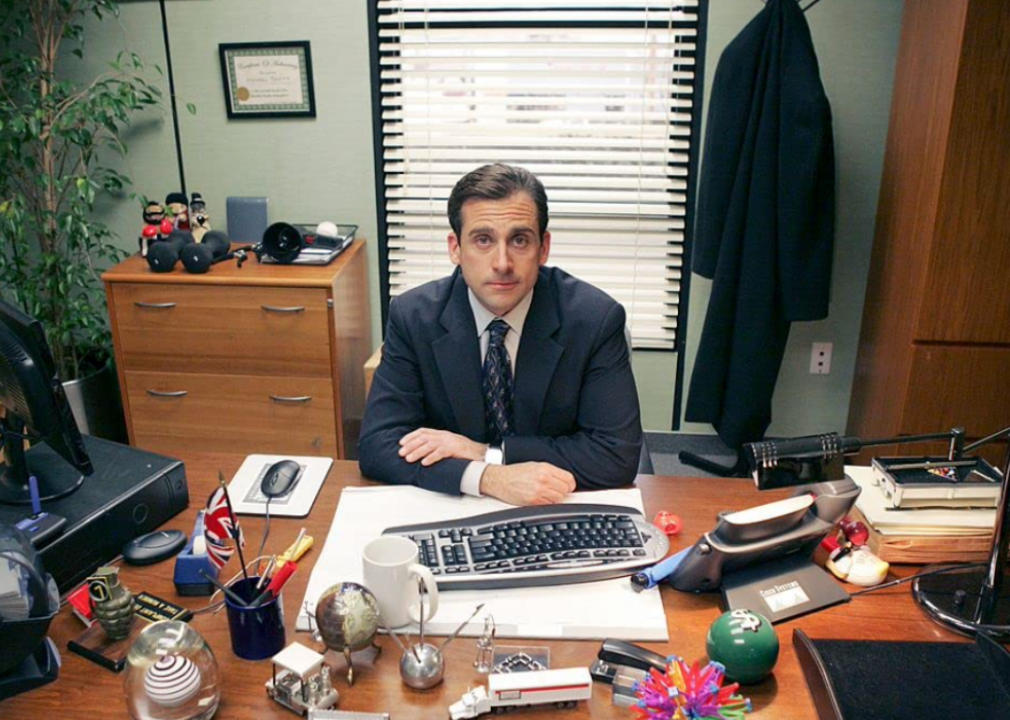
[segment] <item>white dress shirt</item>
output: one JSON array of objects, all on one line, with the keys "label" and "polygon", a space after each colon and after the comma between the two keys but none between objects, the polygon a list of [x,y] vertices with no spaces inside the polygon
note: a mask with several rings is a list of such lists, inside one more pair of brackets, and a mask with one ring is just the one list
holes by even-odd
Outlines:
[{"label": "white dress shirt", "polygon": [[[504,338],[504,345],[508,355],[512,372],[514,385],[516,373],[516,364],[523,327],[532,302],[533,290],[531,290],[514,308],[500,318],[508,324],[509,329]],[[481,366],[485,360],[490,340],[489,325],[498,317],[481,304],[472,291],[468,289],[468,297],[474,317],[480,345]],[[480,496],[480,481],[488,463],[480,461],[471,461],[465,470],[461,479],[461,492],[468,495]]]}]

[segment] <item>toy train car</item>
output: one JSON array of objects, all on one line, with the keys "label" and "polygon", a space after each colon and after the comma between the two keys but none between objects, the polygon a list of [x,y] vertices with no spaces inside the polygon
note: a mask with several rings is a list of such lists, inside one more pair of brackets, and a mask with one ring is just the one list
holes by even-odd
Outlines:
[{"label": "toy train car", "polygon": [[501,674],[494,674],[489,677],[488,688],[481,686],[467,692],[449,710],[452,720],[462,720],[493,711],[501,712],[509,708],[552,704],[558,707],[574,707],[577,701],[588,700],[592,694],[592,679],[586,667]]}]

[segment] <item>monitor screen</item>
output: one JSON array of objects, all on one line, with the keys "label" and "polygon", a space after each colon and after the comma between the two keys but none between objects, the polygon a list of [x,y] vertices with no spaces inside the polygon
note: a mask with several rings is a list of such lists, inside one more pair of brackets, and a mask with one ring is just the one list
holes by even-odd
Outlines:
[{"label": "monitor screen", "polygon": [[[84,476],[92,474],[93,469],[60,379],[41,324],[12,305],[0,300],[0,405],[5,409],[5,416],[0,423],[3,434],[4,462],[0,466],[0,502],[11,504],[29,503],[28,476],[33,474],[25,459],[23,444],[26,438],[43,441]],[[67,495],[79,486],[83,477],[46,477],[36,475],[42,500]]]}]

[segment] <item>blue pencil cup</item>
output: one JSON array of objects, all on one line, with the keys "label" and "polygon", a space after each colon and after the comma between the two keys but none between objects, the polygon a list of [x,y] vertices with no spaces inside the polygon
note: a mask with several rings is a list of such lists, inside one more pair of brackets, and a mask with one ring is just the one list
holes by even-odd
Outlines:
[{"label": "blue pencil cup", "polygon": [[[225,600],[233,651],[238,657],[248,660],[260,660],[272,657],[284,648],[286,639],[284,622],[283,607],[280,596],[257,607],[243,607],[236,604],[226,596]],[[251,604],[258,594],[255,589],[259,578],[252,576],[247,579],[238,580],[228,587],[240,597]]]}]

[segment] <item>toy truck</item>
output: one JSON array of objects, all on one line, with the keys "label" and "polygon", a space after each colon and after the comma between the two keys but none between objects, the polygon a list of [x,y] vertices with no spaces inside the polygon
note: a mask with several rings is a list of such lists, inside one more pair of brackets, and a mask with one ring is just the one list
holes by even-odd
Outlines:
[{"label": "toy truck", "polygon": [[588,700],[592,694],[592,679],[586,667],[512,673],[508,674],[492,674],[489,678],[488,687],[480,686],[465,693],[458,702],[449,707],[451,720],[462,720],[493,711],[500,713],[508,709],[526,706],[552,704],[559,708],[574,707],[577,701]]}]

